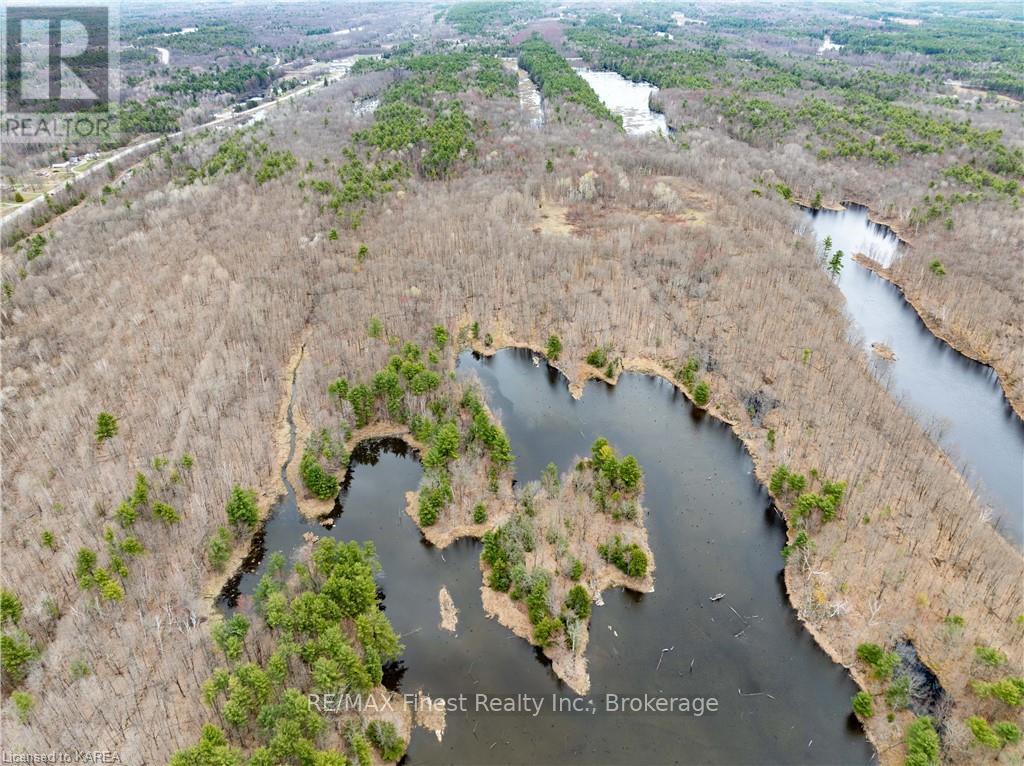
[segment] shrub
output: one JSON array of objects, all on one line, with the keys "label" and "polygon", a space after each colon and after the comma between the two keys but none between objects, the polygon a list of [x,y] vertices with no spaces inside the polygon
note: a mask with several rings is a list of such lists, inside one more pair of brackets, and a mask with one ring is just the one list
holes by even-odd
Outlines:
[{"label": "shrub", "polygon": [[116,416],[104,411],[99,413],[96,423],[95,436],[98,443],[111,438],[118,433],[118,422]]},{"label": "shrub", "polygon": [[479,503],[474,507],[473,518],[474,523],[479,524],[485,523],[487,519],[487,513],[485,505],[483,503]]},{"label": "shrub", "polygon": [[0,634],[0,669],[5,683],[15,684],[21,681],[27,673],[27,664],[36,658],[37,653],[27,634],[20,630],[9,633]]},{"label": "shrub", "polygon": [[1020,728],[1014,723],[1007,721],[1001,721],[993,724],[993,729],[1004,745],[1014,744],[1020,741],[1022,734]]},{"label": "shrub", "polygon": [[624,544],[617,534],[610,542],[598,546],[598,551],[602,558],[615,566],[630,577],[642,577],[646,574],[648,563],[646,554],[636,543]]},{"label": "shrub", "polygon": [[5,625],[9,622],[13,625],[17,625],[21,618],[23,611],[22,603],[15,593],[4,588],[0,590],[0,625]]},{"label": "shrub", "polygon": [[383,323],[378,317],[372,317],[368,320],[367,329],[367,333],[370,338],[377,339],[381,337],[383,330]]},{"label": "shrub", "polygon": [[908,706],[910,701],[910,679],[905,676],[901,676],[893,681],[885,693],[887,705],[894,710],[899,710]]},{"label": "shrub", "polygon": [[983,664],[992,667],[998,667],[1006,663],[1008,658],[1006,654],[999,650],[991,647],[983,646],[976,646],[975,651],[976,659]]},{"label": "shrub", "polygon": [[696,382],[696,375],[699,370],[700,363],[696,356],[692,356],[688,358],[686,365],[676,374],[687,390],[691,390],[694,386]]},{"label": "shrub", "polygon": [[793,542],[785,545],[781,551],[783,558],[787,560],[796,550],[802,550],[807,548],[810,544],[810,540],[807,534],[804,530],[800,530],[794,538]]},{"label": "shrub", "polygon": [[429,469],[441,469],[457,457],[460,444],[460,435],[457,426],[451,422],[447,422],[434,433],[431,445],[423,457],[423,465]]},{"label": "shrub", "polygon": [[965,626],[966,622],[962,616],[958,615],[949,615],[945,617],[943,622],[950,631],[959,631]]},{"label": "shrub", "polygon": [[228,502],[225,509],[229,522],[234,525],[252,527],[258,522],[258,510],[255,491],[242,488],[238,485],[234,485]]},{"label": "shrub", "polygon": [[599,368],[605,367],[608,361],[608,351],[607,347],[599,347],[591,351],[585,358],[586,363],[594,367]]},{"label": "shrub", "polygon": [[212,568],[218,572],[222,572],[230,557],[231,549],[230,537],[228,529],[222,526],[211,539],[208,545],[208,555]]},{"label": "shrub", "polygon": [[769,483],[770,492],[774,495],[779,496],[785,491],[787,485],[789,474],[788,468],[784,463],[775,469],[771,475]]},{"label": "shrub", "polygon": [[555,643],[557,635],[561,632],[562,626],[561,620],[552,616],[543,617],[535,626],[533,637],[536,644],[543,646],[549,646]]},{"label": "shrub", "polygon": [[117,516],[120,524],[123,528],[129,528],[133,526],[137,517],[137,513],[135,509],[129,501],[124,501],[119,506],[116,511]]},{"label": "shrub", "polygon": [[935,259],[929,264],[929,268],[932,273],[937,276],[944,276],[946,272],[943,265],[940,260]]},{"label": "shrub", "polygon": [[547,341],[546,354],[547,358],[552,361],[557,361],[563,348],[562,342],[558,336],[551,334]]},{"label": "shrub", "polygon": [[349,385],[347,380],[339,377],[330,383],[327,388],[329,394],[335,401],[339,405],[347,399],[349,391]]},{"label": "shrub", "polygon": [[300,462],[300,472],[305,488],[322,501],[336,496],[339,490],[339,484],[336,477],[324,469],[316,455],[311,449],[305,449]]},{"label": "shrub", "polygon": [[160,502],[156,502],[153,506],[153,515],[168,525],[174,524],[180,521],[180,517],[176,510],[168,504]]},{"label": "shrub", "polygon": [[81,659],[77,659],[72,662],[69,667],[69,673],[73,681],[89,676],[91,672],[87,662]]},{"label": "shrub", "polygon": [[857,657],[871,668],[875,677],[880,680],[888,680],[899,663],[899,656],[893,652],[887,652],[877,644],[871,643],[862,643],[856,648]]},{"label": "shrub", "polygon": [[570,571],[570,577],[573,581],[577,581],[581,578],[584,571],[584,565],[579,559],[575,559],[572,564]]},{"label": "shrub", "polygon": [[447,344],[449,340],[449,334],[446,328],[440,325],[435,325],[432,330],[435,343],[438,349],[443,349]]},{"label": "shrub", "polygon": [[858,717],[865,719],[871,718],[874,713],[873,706],[873,702],[870,694],[864,691],[859,691],[852,699],[852,708]]},{"label": "shrub", "polygon": [[76,555],[75,577],[78,581],[81,589],[90,589],[94,583],[93,578],[97,558],[97,554],[90,549],[84,548],[80,548]]},{"label": "shrub", "polygon": [[139,510],[148,504],[149,496],[149,484],[144,474],[136,472],[135,483],[131,497],[128,501],[134,509]]},{"label": "shrub", "polygon": [[34,706],[34,702],[31,696],[27,693],[23,691],[16,691],[11,694],[11,698],[14,704],[17,717],[20,723],[27,724],[29,716]]},{"label": "shrub", "polygon": [[405,751],[405,744],[399,736],[395,727],[391,722],[383,721],[372,721],[367,728],[366,733],[369,740],[378,751],[384,761],[389,762],[399,761]]},{"label": "shrub", "polygon": [[423,489],[420,494],[418,518],[421,526],[431,526],[436,523],[440,512],[448,502],[452,500],[453,496],[450,484],[447,477],[441,477],[433,486]]},{"label": "shrub", "polygon": [[979,696],[997,699],[1012,707],[1019,707],[1024,699],[1024,678],[1010,676],[994,682],[971,681],[971,689]]},{"label": "shrub", "polygon": [[694,388],[693,395],[695,404],[700,407],[706,407],[710,399],[710,388],[706,381],[702,381]]},{"label": "shrub", "polygon": [[1002,742],[1000,738],[984,718],[977,716],[971,716],[966,720],[966,724],[973,735],[975,740],[986,747],[997,749],[1002,746]]},{"label": "shrub", "polygon": [[939,762],[940,740],[929,716],[923,716],[915,719],[907,728],[905,735],[906,753],[905,766],[937,766]]},{"label": "shrub", "polygon": [[565,607],[575,613],[579,619],[584,620],[589,618],[591,610],[591,599],[589,594],[583,586],[579,585],[575,585],[570,590],[565,601]]},{"label": "shrub", "polygon": [[637,460],[632,455],[628,455],[619,463],[617,472],[618,478],[622,485],[628,489],[632,490],[637,488],[642,480],[643,474]]}]

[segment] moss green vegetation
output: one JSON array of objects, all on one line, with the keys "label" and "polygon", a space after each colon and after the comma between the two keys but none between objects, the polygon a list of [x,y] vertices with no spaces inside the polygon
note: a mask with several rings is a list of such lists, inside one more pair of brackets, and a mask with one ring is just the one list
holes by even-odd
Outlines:
[{"label": "moss green vegetation", "polygon": [[0,685],[5,691],[22,681],[27,673],[29,664],[39,655],[29,635],[18,627],[23,613],[23,604],[15,593],[6,589],[0,589]]},{"label": "moss green vegetation", "polygon": [[[341,377],[329,384],[328,393],[338,406],[350,404],[357,429],[384,417],[393,422],[407,425],[415,438],[427,446],[422,458],[425,474],[419,497],[418,519],[422,527],[436,524],[443,510],[453,499],[450,472],[450,464],[467,450],[478,450],[489,462],[492,477],[512,463],[513,457],[507,437],[500,425],[493,422],[476,393],[467,389],[458,403],[437,392],[442,384],[440,352],[451,342],[447,328],[438,326],[432,329],[434,348],[425,357],[419,345],[407,342],[369,382],[352,385]],[[332,497],[337,491],[336,473],[348,460],[341,437],[332,439],[327,431],[321,431],[316,444],[311,444],[304,453],[302,472],[308,490],[320,497]],[[410,415],[410,397],[425,402],[431,415]],[[481,507],[474,511],[474,518],[486,519],[486,509]],[[308,467],[311,480],[306,481]]]},{"label": "moss green vegetation", "polygon": [[171,34],[179,31],[179,27],[156,25],[145,23],[139,27],[137,42],[140,46],[160,45],[189,54],[205,54],[224,49],[232,49],[236,51],[251,45],[253,41],[250,32],[246,28],[222,19],[212,19],[208,22],[199,24],[196,30],[185,35]]},{"label": "moss green vegetation", "polygon": [[97,442],[101,442],[110,439],[118,433],[118,422],[115,416],[107,412],[101,412],[97,417],[95,435]]},{"label": "moss green vegetation", "polygon": [[179,126],[180,111],[169,104],[166,99],[153,97],[143,102],[132,100],[126,100],[119,105],[116,112],[119,132],[123,134],[133,135],[155,133],[162,134],[171,133],[177,130]]},{"label": "moss green vegetation", "polygon": [[[455,96],[472,87],[488,95],[514,93],[515,80],[494,57],[471,53],[433,54],[414,56],[399,53],[377,59],[361,59],[353,68],[354,75],[379,70],[394,70],[404,75],[383,92],[371,127],[353,134],[353,144],[342,149],[342,160],[332,178],[313,178],[299,182],[301,187],[307,187],[322,196],[321,209],[332,209],[349,228],[357,229],[368,205],[396,189],[397,184],[414,173],[428,179],[443,179],[451,176],[461,163],[473,160],[476,149],[473,135],[486,126],[473,124]],[[359,261],[367,255],[361,247]]]},{"label": "moss green vegetation", "polygon": [[892,676],[893,672],[899,663],[899,656],[893,652],[886,652],[879,644],[869,643],[862,643],[857,648],[856,652],[859,659],[871,668],[874,677],[880,680],[889,680]]},{"label": "moss green vegetation", "polygon": [[873,701],[870,694],[864,691],[859,691],[852,699],[852,708],[859,718],[865,719],[870,718],[874,715]]},{"label": "moss green vegetation", "polygon": [[238,94],[258,92],[270,84],[272,77],[266,65],[241,64],[231,66],[225,69],[215,68],[209,71],[197,72],[187,68],[177,69],[171,82],[157,86],[160,91],[172,94],[197,95],[203,93],[229,93]]},{"label": "moss green vegetation", "polygon": [[1021,740],[1021,729],[1011,721],[1000,721],[991,725],[983,718],[979,716],[971,716],[965,722],[977,743],[983,746],[993,749],[1000,749]]},{"label": "moss green vegetation", "polygon": [[296,167],[297,161],[290,151],[271,150],[267,144],[255,139],[247,131],[241,130],[230,136],[219,145],[215,153],[196,168],[189,168],[185,181],[189,183],[203,179],[210,179],[221,173],[229,174],[247,170],[259,184],[278,178]]},{"label": "moss green vegetation", "polygon": [[599,545],[598,552],[603,559],[613,564],[624,573],[631,577],[640,578],[646,574],[648,566],[648,559],[646,553],[635,543],[624,543],[618,534],[606,543]]},{"label": "moss green vegetation", "polygon": [[929,717],[923,716],[915,719],[908,727],[905,733],[906,755],[905,766],[938,766],[939,758],[941,744],[933,723]]},{"label": "moss green vegetation", "polygon": [[315,496],[321,499],[330,499],[337,495],[339,488],[337,473],[348,466],[349,456],[345,448],[346,432],[333,434],[325,428],[311,435],[300,459],[300,473],[304,486]]},{"label": "moss green vegetation", "polygon": [[237,528],[251,528],[258,522],[258,509],[255,490],[244,489],[238,485],[234,485],[225,509],[228,521]]},{"label": "moss green vegetation", "polygon": [[520,46],[519,66],[527,72],[546,98],[558,97],[580,104],[598,118],[611,121],[621,126],[621,118],[613,114],[600,100],[596,93],[589,85],[550,44],[535,35]]},{"label": "moss green vegetation", "polygon": [[544,5],[534,2],[493,2],[484,0],[456,3],[448,9],[445,15],[446,20],[455,27],[458,32],[469,35],[477,35],[540,16],[544,11]]},{"label": "moss green vegetation", "polygon": [[546,356],[551,361],[557,361],[562,351],[562,342],[558,336],[551,334],[548,339],[546,349]]},{"label": "moss green vegetation", "polygon": [[[204,701],[227,726],[226,732],[209,724],[197,745],[178,752],[171,760],[172,766],[216,763],[225,766],[270,766],[281,763],[347,764],[344,755],[319,749],[328,723],[309,703],[307,693],[346,690],[354,694],[371,692],[382,681],[384,664],[398,657],[403,648],[378,603],[374,574],[379,568],[372,544],[340,543],[328,538],[317,541],[308,560],[296,564],[292,578],[285,578],[282,556],[271,558],[269,570],[258,586],[255,596],[260,631],[268,634],[272,645],[263,653],[247,652],[246,642],[252,627],[247,619],[237,614],[214,628],[212,636],[227,660],[204,684]],[[405,749],[393,727],[378,723],[366,730],[359,720],[346,723],[346,739],[357,763],[366,760],[371,741],[385,759],[395,760]]]},{"label": "moss green vegetation", "polygon": [[375,747],[383,760],[387,762],[398,761],[405,752],[405,744],[399,736],[393,724],[389,722],[373,721],[367,726],[366,735],[371,744]]},{"label": "moss green vegetation", "polygon": [[1020,707],[1024,699],[1024,678],[1016,676],[1008,676],[992,682],[974,680],[970,685],[973,692],[978,696],[997,700],[1010,707]]}]

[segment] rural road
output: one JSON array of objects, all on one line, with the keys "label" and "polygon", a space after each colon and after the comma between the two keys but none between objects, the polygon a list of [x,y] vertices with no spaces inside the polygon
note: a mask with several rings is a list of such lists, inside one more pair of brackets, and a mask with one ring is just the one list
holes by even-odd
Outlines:
[{"label": "rural road", "polygon": [[[260,114],[322,86],[325,78],[331,83],[346,76],[358,57],[354,56],[327,63],[331,67],[326,74],[317,77],[315,81],[247,110],[225,114],[221,113],[205,123],[124,147],[80,173],[66,183],[75,186],[135,155],[135,164],[160,146],[162,142],[178,139],[198,132],[205,129],[239,123],[243,123]],[[55,187],[49,191],[27,202],[0,218],[0,226],[6,227],[19,221],[46,207],[47,195],[59,188]]]}]

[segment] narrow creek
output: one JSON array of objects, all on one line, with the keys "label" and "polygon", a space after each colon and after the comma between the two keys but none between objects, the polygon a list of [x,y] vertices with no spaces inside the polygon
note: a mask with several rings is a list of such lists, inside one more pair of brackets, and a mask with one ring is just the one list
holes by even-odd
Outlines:
[{"label": "narrow creek", "polygon": [[[492,410],[499,414],[515,452],[517,481],[535,480],[550,461],[567,471],[598,435],[606,435],[619,451],[635,454],[646,472],[647,523],[657,564],[654,594],[638,595],[618,589],[604,593],[605,604],[594,609],[588,655],[593,686],[590,697],[578,698],[554,676],[546,660],[530,645],[484,614],[480,598],[479,543],[463,539],[442,551],[426,543],[404,510],[405,492],[416,488],[422,472],[417,458],[397,439],[363,442],[355,451],[334,511],[335,525],[329,530],[299,518],[288,491],[270,519],[258,549],[293,554],[306,532],[374,543],[382,565],[379,581],[388,615],[406,647],[400,663],[388,671],[386,683],[404,693],[422,688],[433,697],[468,696],[468,710],[449,712],[443,742],[422,728],[413,731],[408,763],[754,763],[870,763],[874,753],[850,712],[850,698],[857,690],[845,670],[831,661],[803,628],[787,600],[782,576],[784,528],[753,472],[752,461],[729,428],[697,411],[667,381],[640,375],[624,374],[615,388],[592,380],[581,400],[572,400],[565,379],[551,367],[533,365],[529,352],[508,349],[487,359],[461,355],[458,376],[478,376]],[[606,694],[718,699],[717,713],[610,712]],[[545,700],[540,714],[474,710],[475,694],[508,697],[522,694]],[[222,600],[223,609],[246,609],[262,568],[254,563]],[[460,613],[455,635],[439,629],[438,590],[446,585]],[[552,697],[582,700],[580,712],[552,712]]]},{"label": "narrow creek", "polygon": [[[1024,423],[1010,408],[992,368],[967,358],[931,333],[898,288],[853,260],[852,255],[860,252],[887,266],[900,248],[900,241],[889,228],[872,222],[865,208],[852,205],[842,212],[805,210],[804,216],[820,245],[827,235],[832,239],[833,250],[842,250],[846,256],[837,282],[846,300],[846,311],[878,378],[919,422],[934,434],[937,442],[992,511],[993,521],[1005,535],[1020,545],[1024,540]],[[872,352],[872,343],[884,343],[896,356],[890,361]]]},{"label": "narrow creek", "polygon": [[540,128],[544,123],[544,113],[542,97],[540,92],[529,76],[527,72],[518,66],[517,59],[513,57],[508,57],[500,59],[506,70],[515,74],[517,78],[517,95],[521,111],[529,120],[531,127]]}]

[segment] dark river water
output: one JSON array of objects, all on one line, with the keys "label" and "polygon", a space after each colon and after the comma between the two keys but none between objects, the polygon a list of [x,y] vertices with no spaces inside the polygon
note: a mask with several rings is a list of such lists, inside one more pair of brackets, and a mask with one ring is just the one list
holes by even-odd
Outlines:
[{"label": "dark river water", "polygon": [[[819,243],[827,236],[832,237],[833,249],[842,249],[847,256],[837,284],[845,296],[847,312],[872,360],[872,368],[897,399],[927,428],[936,433],[936,440],[991,509],[994,523],[1019,546],[1024,538],[1024,422],[1011,410],[993,370],[960,354],[930,332],[897,288],[851,259],[854,253],[862,252],[887,266],[901,244],[888,228],[870,222],[866,208],[852,206],[844,212],[808,211],[804,214]],[[886,361],[873,354],[869,344],[880,341],[894,350],[896,361]]]},{"label": "dark river water", "polygon": [[[458,374],[479,376],[491,408],[500,415],[516,455],[517,481],[535,480],[550,461],[565,470],[602,434],[621,452],[634,454],[646,470],[647,527],[656,562],[655,593],[640,595],[617,589],[604,593],[605,605],[594,609],[589,647],[591,694],[580,699],[558,680],[537,650],[483,614],[480,598],[479,543],[464,540],[440,551],[426,543],[404,509],[404,492],[416,488],[422,471],[416,458],[394,439],[365,443],[356,452],[336,508],[337,522],[331,531],[301,520],[286,497],[267,525],[263,550],[292,553],[307,530],[345,540],[374,541],[383,568],[379,580],[387,613],[407,648],[387,680],[402,693],[422,688],[433,697],[467,696],[467,711],[449,711],[443,742],[426,730],[415,729],[407,757],[411,764],[754,764],[855,764],[871,762],[873,751],[850,714],[850,698],[857,690],[844,669],[831,661],[802,628],[786,599],[782,579],[784,532],[740,442],[724,426],[694,410],[670,385],[656,378],[625,374],[614,388],[592,381],[579,402],[570,398],[564,378],[543,364],[534,367],[527,352],[505,349],[489,360],[462,355]],[[715,713],[612,712],[608,695],[717,699]],[[544,700],[540,715],[475,710],[477,694],[496,697],[523,695]],[[438,590],[446,585],[460,613],[456,635],[439,629]],[[262,567],[254,555],[235,592],[250,593]],[[576,700],[581,712],[552,712],[553,698]],[[726,596],[713,604],[708,597],[721,593]]]}]

